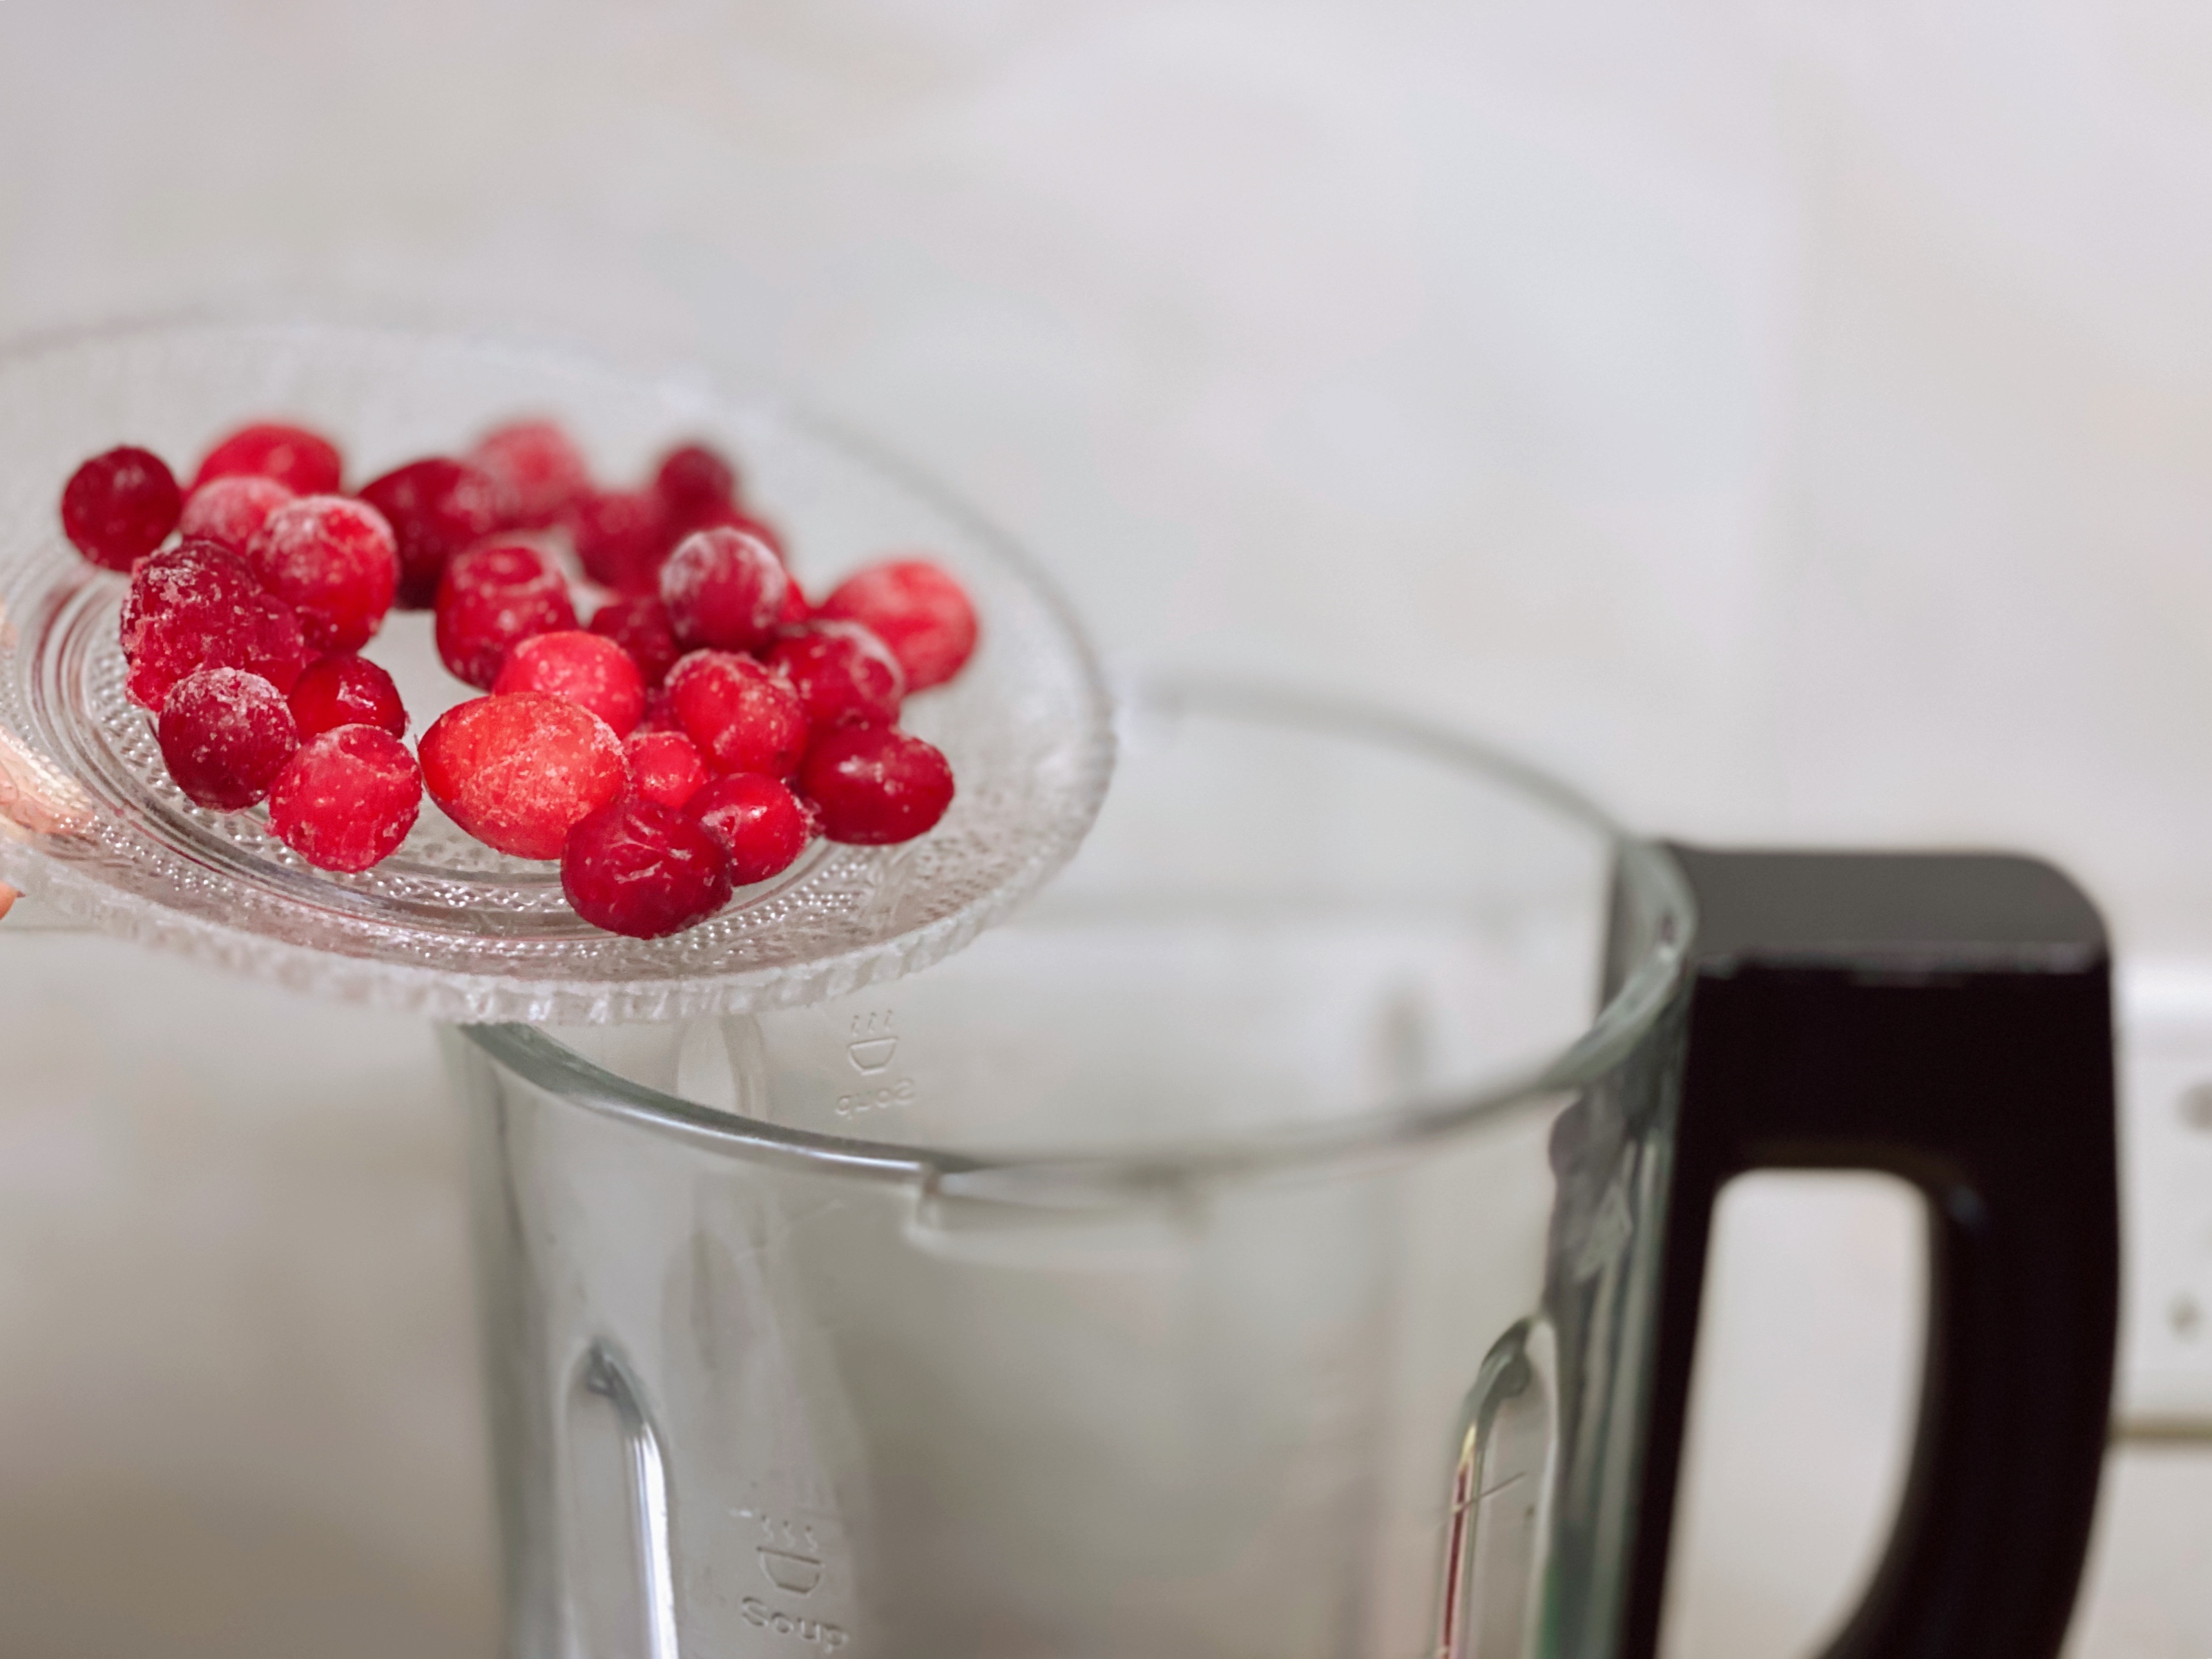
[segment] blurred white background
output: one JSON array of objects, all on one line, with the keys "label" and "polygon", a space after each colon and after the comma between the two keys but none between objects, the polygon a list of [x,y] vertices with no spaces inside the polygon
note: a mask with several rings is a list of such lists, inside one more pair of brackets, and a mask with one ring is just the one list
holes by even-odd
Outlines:
[{"label": "blurred white background", "polygon": [[[494,323],[771,380],[878,433],[981,502],[1054,568],[1111,653],[1259,667],[1445,713],[1540,756],[1649,827],[1711,838],[2008,842],[2058,855],[2100,896],[2130,951],[2212,949],[2212,15],[2188,2],[1680,4],[929,0],[442,0],[0,1],[0,333],[205,304]],[[0,1651],[10,1656],[489,1652],[489,1548],[472,1405],[453,1133],[416,1029],[209,981],[96,942],[0,934]],[[1845,1599],[1887,1499],[1910,1358],[1905,1212],[1882,1194],[1766,1185],[1729,1212],[1765,1270],[1724,1274],[1674,1645],[1683,1655],[1806,1651]],[[2099,1657],[2212,1653],[2212,1446],[2122,1448],[2079,1650]],[[283,1058],[344,1083],[307,1114]]]}]

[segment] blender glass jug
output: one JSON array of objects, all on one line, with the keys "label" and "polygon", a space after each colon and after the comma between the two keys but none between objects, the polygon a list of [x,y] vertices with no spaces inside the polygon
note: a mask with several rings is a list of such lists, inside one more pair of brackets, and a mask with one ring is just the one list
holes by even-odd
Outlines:
[{"label": "blender glass jug", "polygon": [[1635,843],[1565,789],[1447,734],[1293,696],[1184,684],[1133,702],[1108,806],[1071,868],[1019,917],[927,972],[803,1007],[648,1027],[453,1027],[446,1039],[468,1112],[514,1655],[1267,1656],[1646,1656],[1653,1650],[1708,1211],[1720,1182],[1753,1165],[1844,1164],[1895,1170],[1929,1194],[1934,1281],[1920,1442],[1889,1558],[1838,1653],[2052,1653],[2069,1609],[2099,1471],[2114,1320],[2115,1207],[2106,958],[2094,910],[2048,866],[1994,856],[1715,854]]}]

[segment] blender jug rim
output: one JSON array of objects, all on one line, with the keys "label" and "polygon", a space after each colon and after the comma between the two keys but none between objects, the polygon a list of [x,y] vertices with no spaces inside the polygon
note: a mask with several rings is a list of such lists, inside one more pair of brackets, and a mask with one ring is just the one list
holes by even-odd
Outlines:
[{"label": "blender jug rim", "polygon": [[458,1035],[533,1085],[587,1108],[736,1158],[773,1165],[896,1182],[962,1195],[1076,1206],[1231,1177],[1401,1151],[1451,1133],[1510,1107],[1588,1082],[1618,1062],[1657,1017],[1683,975],[1697,915],[1686,875],[1666,846],[1635,836],[1578,789],[1506,750],[1449,727],[1371,702],[1256,682],[1168,673],[1117,688],[1124,726],[1153,714],[1200,714],[1267,721],[1310,734],[1353,738],[1468,770],[1606,841],[1614,859],[1614,896],[1644,946],[1580,1033],[1543,1056],[1470,1085],[1326,1121],[1266,1127],[1222,1138],[1182,1140],[1108,1152],[991,1154],[823,1133],[707,1106],[620,1077],[537,1027],[507,1022],[465,1025]]}]

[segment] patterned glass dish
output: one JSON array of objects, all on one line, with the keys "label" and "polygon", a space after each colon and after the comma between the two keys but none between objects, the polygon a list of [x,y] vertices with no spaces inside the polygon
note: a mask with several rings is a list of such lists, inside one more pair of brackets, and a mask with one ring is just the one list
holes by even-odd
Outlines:
[{"label": "patterned glass dish", "polygon": [[[629,1022],[799,1006],[929,965],[1018,904],[1070,858],[1096,815],[1112,768],[1110,710],[1095,659],[1038,571],[971,513],[853,440],[786,407],[728,398],[690,380],[652,380],[569,356],[479,339],[325,325],[212,322],[117,329],[32,342],[0,358],[0,878],[97,928],[321,994],[404,1008],[449,1021]],[[634,940],[592,929],[566,906],[556,865],[507,858],[465,836],[429,802],[403,848],[370,872],[342,877],[315,871],[268,833],[263,810],[220,815],[191,805],[167,777],[146,713],[127,701],[117,629],[125,579],[93,568],[59,535],[60,487],[84,457],[125,441],[161,453],[183,477],[216,437],[252,418],[296,418],[339,441],[352,484],[422,454],[458,452],[500,421],[541,414],[574,432],[603,480],[636,481],[667,446],[701,437],[736,458],[747,497],[783,532],[795,574],[817,596],[849,568],[894,554],[924,554],[959,577],[981,618],[981,645],[956,681],[910,699],[902,721],[951,759],[958,794],[941,824],[919,841],[885,848],[814,844],[788,872],[748,890],[710,922],[665,940]],[[477,694],[437,664],[427,613],[394,613],[366,653],[392,670],[409,707],[410,742],[446,708]]]}]

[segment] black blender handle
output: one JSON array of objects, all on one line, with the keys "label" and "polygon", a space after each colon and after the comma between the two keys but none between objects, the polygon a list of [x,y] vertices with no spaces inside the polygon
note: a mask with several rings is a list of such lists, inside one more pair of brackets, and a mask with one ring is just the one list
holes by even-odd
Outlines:
[{"label": "black blender handle", "polygon": [[2109,963],[2102,921],[2087,896],[2051,866],[2008,855],[1723,853],[1673,848],[1698,904],[1646,1454],[1621,1653],[1639,1659],[1655,1653],[1712,1202],[1725,1181],[1748,1170],[1825,1168],[1889,1171],[1924,1193],[1930,1217],[1929,1326],[1917,1437],[1893,1537],[1865,1598],[1830,1650],[1829,1659],[2046,1659],[2062,1646],[2087,1544],[2106,1437],[2118,1309],[2118,1224]]}]

